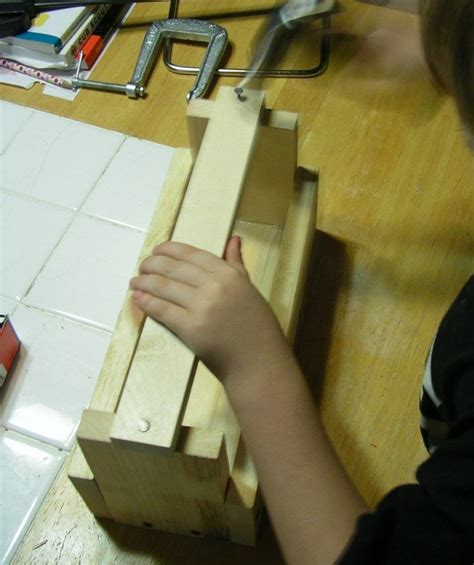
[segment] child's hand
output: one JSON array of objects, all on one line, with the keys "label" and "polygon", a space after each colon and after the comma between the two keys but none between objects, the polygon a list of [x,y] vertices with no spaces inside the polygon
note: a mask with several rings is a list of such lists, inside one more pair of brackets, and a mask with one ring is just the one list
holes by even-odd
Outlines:
[{"label": "child's hand", "polygon": [[267,303],[251,283],[244,267],[240,251],[240,238],[232,236],[227,246],[224,260],[212,254],[187,245],[171,242],[167,242],[156,247],[152,255],[143,261],[140,267],[140,275],[131,280],[130,285],[134,292],[133,297],[136,303],[145,313],[166,326],[182,340],[209,368],[219,378],[225,382],[234,375],[239,379],[247,375],[258,374],[259,368],[269,368],[291,352],[274,315]]}]

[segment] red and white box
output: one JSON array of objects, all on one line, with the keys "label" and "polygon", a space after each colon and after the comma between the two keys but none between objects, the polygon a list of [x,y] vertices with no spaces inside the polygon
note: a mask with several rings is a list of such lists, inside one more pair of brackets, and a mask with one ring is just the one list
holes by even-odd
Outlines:
[{"label": "red and white box", "polygon": [[2,386],[8,373],[12,367],[20,348],[21,343],[8,316],[6,315],[0,315],[0,387]]}]

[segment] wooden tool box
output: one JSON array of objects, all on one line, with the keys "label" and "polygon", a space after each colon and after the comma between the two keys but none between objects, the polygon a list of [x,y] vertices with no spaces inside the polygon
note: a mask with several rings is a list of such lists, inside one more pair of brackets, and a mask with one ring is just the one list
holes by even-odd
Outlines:
[{"label": "wooden tool box", "polygon": [[[255,545],[261,506],[257,474],[241,437],[238,423],[221,384],[173,334],[150,318],[144,319],[127,294],[89,409],[85,410],[77,433],[78,445],[70,459],[69,476],[91,511],[98,517],[110,518],[120,523],[198,536],[211,536],[251,545]],[[252,280],[272,306],[289,340],[293,339],[308,259],[315,229],[316,181],[314,174],[297,166],[297,119],[295,114],[265,110],[263,93],[248,90],[240,101],[231,88],[220,88],[216,101],[197,100],[190,103],[187,114],[190,148],[177,150],[153,218],[139,261],[148,255],[157,243],[170,239],[191,244],[221,256],[230,233],[242,236],[244,260]]]}]

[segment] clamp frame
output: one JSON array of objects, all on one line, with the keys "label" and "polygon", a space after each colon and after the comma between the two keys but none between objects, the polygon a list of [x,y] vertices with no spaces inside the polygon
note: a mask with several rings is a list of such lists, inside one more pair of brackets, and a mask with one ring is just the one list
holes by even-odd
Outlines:
[{"label": "clamp frame", "polygon": [[[252,76],[260,78],[314,78],[324,73],[328,66],[330,53],[330,39],[328,34],[322,33],[320,43],[320,61],[316,66],[308,69],[278,69],[254,71]],[[172,60],[172,42],[167,40],[164,45],[163,54],[163,61],[166,67],[171,71],[178,74],[194,75],[199,74],[200,68],[196,67],[176,64]],[[221,76],[244,77],[248,73],[250,69],[240,68],[223,68],[216,69],[216,75]],[[179,10],[180,0],[171,0],[168,19],[179,18]],[[237,16],[243,14],[247,15],[252,14],[261,14],[268,13],[268,9],[254,10],[247,12],[225,14],[225,17]],[[329,29],[331,24],[331,18],[329,14],[321,16],[322,28],[324,30]],[[210,17],[206,15],[206,20]]]}]

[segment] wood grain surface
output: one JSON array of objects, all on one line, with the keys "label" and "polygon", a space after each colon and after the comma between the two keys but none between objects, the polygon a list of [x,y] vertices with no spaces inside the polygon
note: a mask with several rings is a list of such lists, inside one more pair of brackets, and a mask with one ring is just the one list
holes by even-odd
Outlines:
[{"label": "wood grain surface", "polygon": [[[417,403],[426,354],[442,316],[473,269],[474,236],[472,231],[474,171],[452,101],[436,91],[418,58],[416,47],[417,20],[413,15],[345,0],[343,12],[335,16],[330,65],[324,76],[311,79],[266,80],[264,86],[268,107],[299,113],[299,160],[320,172],[317,225],[317,241],[296,348],[304,370],[312,383],[327,432],[356,486],[371,506],[397,484],[413,481],[415,468],[426,456],[419,434]],[[255,550],[222,543],[162,534],[94,521],[62,470],[16,556],[16,563],[94,563],[226,564],[241,563],[277,564],[281,562],[269,528],[264,526],[261,540]],[[186,146],[185,96],[194,78],[170,74],[160,62],[152,74],[146,99],[133,101],[119,95],[81,91],[74,104],[41,95],[38,87],[26,92],[12,87],[0,86],[0,98],[169,145]],[[129,24],[119,35],[91,78],[121,82],[128,81],[148,22],[160,15],[163,5],[138,5]],[[228,29],[232,46],[228,64],[244,64],[249,58],[249,45],[260,23],[256,16],[220,21]],[[316,64],[318,32],[308,31],[294,42],[285,64],[302,68]],[[175,49],[175,60],[198,64],[202,57],[202,49],[187,45]],[[206,9],[228,7],[232,2],[209,2]],[[236,85],[237,79],[218,79],[217,85]]]}]

